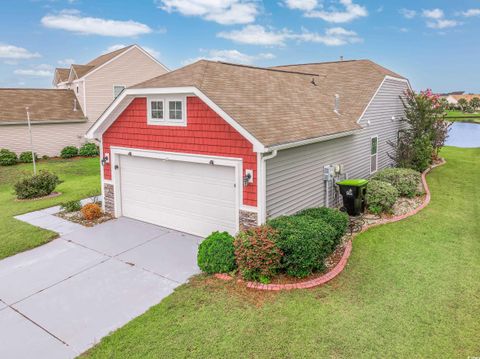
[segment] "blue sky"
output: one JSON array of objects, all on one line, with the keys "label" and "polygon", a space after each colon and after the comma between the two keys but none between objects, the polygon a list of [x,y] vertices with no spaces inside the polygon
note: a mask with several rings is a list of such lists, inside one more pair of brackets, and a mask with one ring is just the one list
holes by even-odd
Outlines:
[{"label": "blue sky", "polygon": [[338,60],[341,55],[346,59],[368,58],[409,78],[415,89],[431,88],[438,92],[461,90],[480,93],[480,0],[453,1],[449,0],[396,1],[372,0],[145,0],[128,1],[100,0],[1,0],[0,8],[0,87],[50,87],[53,68],[60,66],[69,66],[70,62],[84,63],[106,51],[134,43],[143,46],[169,68],[174,69],[200,58],[205,58],[265,66]]}]

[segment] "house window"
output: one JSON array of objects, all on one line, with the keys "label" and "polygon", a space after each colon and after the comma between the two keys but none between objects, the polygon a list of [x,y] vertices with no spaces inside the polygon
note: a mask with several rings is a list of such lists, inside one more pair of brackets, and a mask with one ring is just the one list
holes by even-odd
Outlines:
[{"label": "house window", "polygon": [[150,106],[151,104],[151,119],[158,120],[162,120],[164,119],[164,115],[163,106],[164,102],[160,100],[154,100],[156,101],[151,101]]},{"label": "house window", "polygon": [[148,98],[147,105],[148,114],[147,115],[147,123],[151,125],[178,126],[186,126],[186,121],[185,98],[181,98],[165,95],[157,97],[157,96]]},{"label": "house window", "polygon": [[120,94],[126,87],[122,85],[114,85],[113,88],[113,95],[114,99],[118,97]]},{"label": "house window", "polygon": [[182,102],[180,101],[169,101],[169,119],[174,120],[181,120],[182,118]]},{"label": "house window", "polygon": [[370,168],[370,173],[373,173],[377,171],[378,165],[378,136],[375,136],[371,138],[371,149]]}]

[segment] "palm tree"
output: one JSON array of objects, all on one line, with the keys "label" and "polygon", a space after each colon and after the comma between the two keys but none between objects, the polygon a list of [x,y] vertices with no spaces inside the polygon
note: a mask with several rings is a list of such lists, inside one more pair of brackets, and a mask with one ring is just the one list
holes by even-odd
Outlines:
[{"label": "palm tree", "polygon": [[480,98],[478,97],[473,97],[470,101],[470,105],[473,109],[475,112],[480,106]]},{"label": "palm tree", "polygon": [[468,105],[468,101],[464,98],[460,98],[458,101],[458,105],[459,105],[462,111],[463,113]]}]

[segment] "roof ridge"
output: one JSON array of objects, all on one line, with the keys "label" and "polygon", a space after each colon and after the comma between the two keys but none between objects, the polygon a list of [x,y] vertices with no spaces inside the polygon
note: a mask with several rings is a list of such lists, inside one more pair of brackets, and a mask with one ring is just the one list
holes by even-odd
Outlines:
[{"label": "roof ridge", "polygon": [[352,62],[363,61],[369,61],[371,60],[363,59],[354,59],[350,60],[339,60],[331,61],[319,62],[301,63],[295,64],[279,65],[271,67],[271,68],[284,67],[305,66],[308,65],[319,65],[323,64],[342,63]]},{"label": "roof ridge", "polygon": [[214,61],[204,60],[204,61],[223,64],[225,65],[241,67],[249,68],[253,69],[269,71],[286,73],[304,75],[312,76],[316,76],[319,77],[319,74],[303,72],[296,71],[292,71],[284,70],[273,68],[260,67],[256,66],[241,64],[230,63],[221,61]]},{"label": "roof ridge", "polygon": [[0,91],[5,90],[33,90],[50,91],[74,91],[71,89],[66,89],[48,88],[15,88],[11,87],[13,88],[0,88]]}]

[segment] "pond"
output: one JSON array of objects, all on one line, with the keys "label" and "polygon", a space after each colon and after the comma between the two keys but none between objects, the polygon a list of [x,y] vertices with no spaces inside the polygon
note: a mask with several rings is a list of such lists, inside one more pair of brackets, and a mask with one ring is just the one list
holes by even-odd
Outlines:
[{"label": "pond", "polygon": [[476,147],[480,147],[480,124],[454,122],[450,129],[449,136],[446,141],[446,146],[453,146],[467,148]]}]

